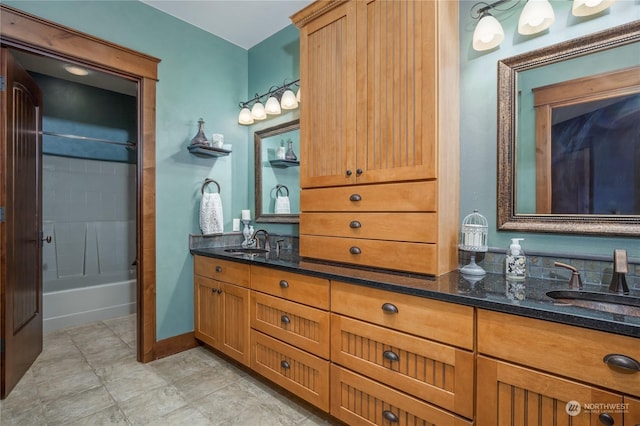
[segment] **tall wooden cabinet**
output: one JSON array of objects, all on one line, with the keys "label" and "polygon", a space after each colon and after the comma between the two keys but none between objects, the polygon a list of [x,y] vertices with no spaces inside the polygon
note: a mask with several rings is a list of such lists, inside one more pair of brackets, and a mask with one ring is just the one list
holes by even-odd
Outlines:
[{"label": "tall wooden cabinet", "polygon": [[[305,96],[301,106],[301,206],[300,251],[302,256],[363,265],[440,275],[457,267],[458,196],[459,191],[458,82],[458,2],[444,1],[417,2],[374,0],[364,1],[317,1],[292,17],[300,32],[301,57],[300,61],[301,81]],[[409,237],[377,232],[381,224],[427,231],[429,235]],[[400,263],[385,258],[389,251],[400,253],[399,258],[416,252],[416,258]],[[327,211],[336,213],[332,218],[338,229],[328,228],[320,222]],[[406,203],[419,205],[402,207],[392,201],[396,191],[403,193]],[[412,213],[410,217],[396,217],[397,212]],[[368,202],[374,197],[379,205]],[[419,202],[430,198],[430,203]]]}]

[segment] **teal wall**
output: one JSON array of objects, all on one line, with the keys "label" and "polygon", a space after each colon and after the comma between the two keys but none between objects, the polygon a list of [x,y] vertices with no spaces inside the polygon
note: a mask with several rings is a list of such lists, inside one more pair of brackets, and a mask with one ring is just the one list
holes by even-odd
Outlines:
[{"label": "teal wall", "polygon": [[[272,86],[280,86],[284,83],[299,80],[299,30],[294,25],[290,25],[248,50],[249,73],[248,84],[248,96],[243,101],[254,97],[256,93],[261,95],[269,91]],[[268,116],[265,120],[256,122],[248,127],[250,142],[253,145],[253,134],[257,131],[299,118],[299,108],[273,117]],[[274,234],[295,235],[299,233],[297,224],[280,224],[260,223],[256,225],[256,229],[263,228]],[[251,212],[253,218],[255,215],[255,206],[254,191],[249,192]],[[250,171],[250,182],[254,181],[253,167]],[[250,155],[251,164],[254,164],[254,154],[252,149]],[[290,191],[299,191],[299,188],[294,190],[292,185],[288,185]],[[301,102],[304,102],[304,89],[301,93]],[[300,169],[292,168],[287,173]],[[295,151],[299,158],[299,147]],[[263,104],[267,101],[262,99]]]},{"label": "teal wall", "polygon": [[555,13],[555,21],[549,30],[535,36],[522,36],[517,33],[517,22],[522,6],[518,6],[508,12],[496,12],[492,14],[502,23],[506,38],[498,48],[483,52],[477,52],[472,49],[472,37],[477,21],[470,17],[470,9],[477,2],[469,0],[462,0],[460,11],[460,45],[461,155],[460,161],[461,175],[460,216],[464,217],[475,209],[486,216],[490,225],[489,246],[508,248],[510,238],[524,236],[523,249],[572,254],[590,254],[611,256],[614,248],[627,249],[630,257],[640,257],[640,244],[636,238],[613,238],[555,234],[496,232],[497,126],[497,62],[502,59],[640,19],[640,8],[635,1],[617,1],[609,10],[593,17],[577,18],[570,15],[572,2],[565,0],[551,0]]},{"label": "teal wall", "polygon": [[[247,128],[237,124],[238,102],[247,98],[248,66],[248,51],[139,2],[127,1],[3,1],[5,4],[161,59],[157,89],[156,137],[157,287],[157,339],[163,339],[193,330],[193,261],[188,249],[188,233],[199,233],[197,211],[200,198],[200,187],[206,176],[215,179],[221,184],[226,230],[231,230],[232,217],[240,217],[240,210],[249,207],[254,178],[247,172],[253,168],[253,160],[249,153],[254,149]],[[232,143],[233,151],[230,156],[218,158],[198,158],[188,153],[186,147],[197,131],[197,119],[204,118],[207,138],[213,133],[225,134],[225,143]]]}]

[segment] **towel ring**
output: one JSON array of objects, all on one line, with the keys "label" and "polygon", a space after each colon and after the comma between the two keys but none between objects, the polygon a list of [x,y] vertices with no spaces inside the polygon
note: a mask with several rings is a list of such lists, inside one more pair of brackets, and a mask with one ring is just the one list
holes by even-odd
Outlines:
[{"label": "towel ring", "polygon": [[217,192],[220,193],[220,186],[218,182],[212,179],[208,178],[206,178],[201,188],[201,193],[204,194],[205,188],[209,183],[213,183],[215,184],[217,188]]},{"label": "towel ring", "polygon": [[280,190],[282,189],[286,190],[286,194],[285,196],[289,197],[289,192],[288,188],[284,185],[280,185],[280,184],[276,186],[276,197],[280,195]]}]

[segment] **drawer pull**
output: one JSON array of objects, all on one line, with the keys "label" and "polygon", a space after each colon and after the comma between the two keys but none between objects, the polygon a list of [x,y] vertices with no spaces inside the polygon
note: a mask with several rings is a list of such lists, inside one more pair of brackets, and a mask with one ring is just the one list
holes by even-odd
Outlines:
[{"label": "drawer pull", "polygon": [[359,168],[356,170],[356,174],[359,176],[362,175],[363,171],[361,168]]},{"label": "drawer pull", "polygon": [[214,293],[215,294],[217,290],[215,288],[211,288],[212,293]]},{"label": "drawer pull", "polygon": [[352,172],[349,168],[347,171],[346,169],[346,174],[347,176],[351,176],[352,174]]},{"label": "drawer pull", "polygon": [[219,273],[222,272],[222,267],[220,266],[216,266],[215,269],[215,271]]},{"label": "drawer pull", "polygon": [[616,368],[622,370],[622,372],[631,374],[636,373],[640,371],[640,362],[628,356],[619,354],[607,354],[602,360],[610,367]]},{"label": "drawer pull", "polygon": [[349,198],[350,201],[361,201],[362,199],[362,197],[358,194],[352,194]]},{"label": "drawer pull", "polygon": [[607,413],[601,413],[599,416],[599,420],[602,425],[611,426],[612,426],[616,423],[615,422],[611,415]]},{"label": "drawer pull", "polygon": [[222,294],[223,290],[222,292],[222,289],[218,289],[217,292],[217,294]]},{"label": "drawer pull", "polygon": [[280,280],[279,284],[281,288],[287,288],[289,287],[289,283],[285,280]]},{"label": "drawer pull", "polygon": [[357,255],[361,254],[361,249],[358,247],[354,246],[349,249],[349,250],[351,254]]},{"label": "drawer pull", "polygon": [[290,318],[286,315],[282,315],[281,318],[281,322],[284,324],[289,324],[290,322]]},{"label": "drawer pull", "polygon": [[384,351],[383,353],[383,357],[388,360],[391,361],[399,361],[399,358],[397,354],[392,351]]},{"label": "drawer pull", "polygon": [[290,369],[290,365],[286,360],[282,360],[281,363],[281,367],[285,369]]},{"label": "drawer pull", "polygon": [[388,410],[384,410],[382,413],[383,416],[385,420],[386,420],[393,423],[397,423],[399,420],[397,416],[392,412]]},{"label": "drawer pull", "polygon": [[397,307],[391,303],[385,303],[382,305],[382,309],[385,313],[394,314],[395,314],[399,312]]},{"label": "drawer pull", "polygon": [[354,229],[361,228],[362,225],[361,224],[359,221],[351,221],[349,225],[350,227]]}]

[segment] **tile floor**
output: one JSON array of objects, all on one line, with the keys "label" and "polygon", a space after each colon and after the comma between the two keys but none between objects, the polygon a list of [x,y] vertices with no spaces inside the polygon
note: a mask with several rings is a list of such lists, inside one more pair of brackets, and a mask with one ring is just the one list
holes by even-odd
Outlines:
[{"label": "tile floor", "polygon": [[45,334],[43,352],[6,400],[0,402],[0,426],[75,425],[150,425],[159,426],[190,425],[246,425],[250,426],[273,425],[334,425],[311,407],[288,398],[277,390],[206,349],[199,347],[146,364],[135,362],[135,315],[132,315]]}]

